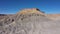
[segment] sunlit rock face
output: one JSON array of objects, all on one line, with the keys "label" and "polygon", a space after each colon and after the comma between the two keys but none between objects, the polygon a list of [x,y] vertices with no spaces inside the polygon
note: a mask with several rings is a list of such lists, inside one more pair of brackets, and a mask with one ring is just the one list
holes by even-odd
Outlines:
[{"label": "sunlit rock face", "polygon": [[11,16],[11,14],[9,17],[9,15],[4,18],[1,20],[0,21],[0,34],[60,34],[60,20],[56,21],[55,21],[51,19],[48,18],[50,17],[47,17],[45,13],[40,11],[40,10],[36,8],[31,8],[33,9],[29,8],[31,9],[24,9],[17,13]]}]

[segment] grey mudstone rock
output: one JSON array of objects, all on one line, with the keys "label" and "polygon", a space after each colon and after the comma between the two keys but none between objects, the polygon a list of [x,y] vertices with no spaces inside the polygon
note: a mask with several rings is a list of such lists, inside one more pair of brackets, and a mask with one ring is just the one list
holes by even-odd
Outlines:
[{"label": "grey mudstone rock", "polygon": [[[1,19],[0,22],[0,34],[60,34],[60,20],[56,21],[54,21],[50,19],[43,15],[39,14],[31,13],[33,14],[14,14],[16,15],[9,17],[11,16]],[[38,10],[38,9],[37,8],[37,10]],[[36,10],[35,9],[35,11],[36,11]]]}]

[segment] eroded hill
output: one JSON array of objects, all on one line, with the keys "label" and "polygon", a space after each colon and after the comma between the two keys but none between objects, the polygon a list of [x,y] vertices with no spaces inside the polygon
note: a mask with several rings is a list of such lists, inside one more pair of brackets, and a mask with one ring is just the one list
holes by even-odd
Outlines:
[{"label": "eroded hill", "polygon": [[48,18],[48,14],[47,16],[43,11],[42,13],[39,9],[35,8],[31,8],[33,9],[24,9],[17,13],[13,15],[8,16],[10,15],[8,15],[2,19],[0,21],[0,34],[60,34],[60,21],[55,21],[49,18],[50,16],[50,14]]}]

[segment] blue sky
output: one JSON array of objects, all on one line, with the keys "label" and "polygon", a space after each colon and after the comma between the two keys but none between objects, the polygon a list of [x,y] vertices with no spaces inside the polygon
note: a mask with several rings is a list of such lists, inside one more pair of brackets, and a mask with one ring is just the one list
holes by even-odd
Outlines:
[{"label": "blue sky", "polygon": [[14,14],[20,10],[26,8],[37,8],[41,10],[42,11],[43,11],[48,14],[59,14],[60,12],[60,0],[0,0],[0,14]]}]

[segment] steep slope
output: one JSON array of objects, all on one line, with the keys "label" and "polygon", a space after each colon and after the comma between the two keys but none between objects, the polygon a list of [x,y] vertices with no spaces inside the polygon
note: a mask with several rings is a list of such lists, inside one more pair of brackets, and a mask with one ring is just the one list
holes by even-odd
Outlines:
[{"label": "steep slope", "polygon": [[3,21],[0,21],[0,34],[60,34],[60,24],[59,26],[60,22],[59,24],[60,21],[53,21],[47,17],[44,13],[39,10],[39,8],[37,11],[37,8],[34,8],[30,9],[25,9],[19,12],[13,16],[10,17],[9,15],[7,18],[3,19]]}]

